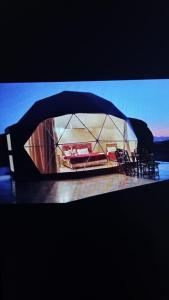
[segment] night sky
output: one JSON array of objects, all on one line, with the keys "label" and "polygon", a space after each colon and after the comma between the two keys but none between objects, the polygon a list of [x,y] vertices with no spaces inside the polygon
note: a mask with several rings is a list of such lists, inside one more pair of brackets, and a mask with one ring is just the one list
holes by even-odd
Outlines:
[{"label": "night sky", "polygon": [[34,103],[36,101],[41,99],[66,90],[72,91],[91,92],[113,102],[124,114],[130,117],[141,119],[147,123],[154,136],[169,136],[169,79],[161,80],[141,80],[107,81],[74,82],[29,83],[0,83],[0,133],[3,133],[6,127],[17,122],[23,115]]}]

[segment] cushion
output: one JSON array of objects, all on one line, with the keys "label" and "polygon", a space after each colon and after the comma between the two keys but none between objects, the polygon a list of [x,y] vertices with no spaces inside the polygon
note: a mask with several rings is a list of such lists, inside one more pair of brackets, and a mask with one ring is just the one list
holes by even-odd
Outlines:
[{"label": "cushion", "polygon": [[72,148],[71,153],[72,151],[72,155],[73,155],[77,154],[77,150],[74,148]]},{"label": "cushion", "polygon": [[77,153],[80,154],[89,154],[89,152],[88,148],[83,148],[81,149],[77,149]]},{"label": "cushion", "polygon": [[68,151],[64,151],[64,155],[67,156],[71,156],[72,155],[72,151],[70,150],[66,150]]},{"label": "cushion", "polygon": [[113,152],[117,151],[116,150],[116,147],[112,146],[111,147],[107,147],[107,151],[108,153]]}]

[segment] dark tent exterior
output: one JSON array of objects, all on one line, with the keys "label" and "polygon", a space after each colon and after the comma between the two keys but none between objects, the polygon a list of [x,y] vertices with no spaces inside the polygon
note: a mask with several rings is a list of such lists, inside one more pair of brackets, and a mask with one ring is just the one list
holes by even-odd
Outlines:
[{"label": "dark tent exterior", "polygon": [[[129,140],[133,140],[135,147],[137,140],[132,129],[129,125],[129,119],[116,107],[109,101],[91,93],[65,91],[41,100],[37,101],[16,124],[6,128],[5,132],[7,137],[9,159],[12,173],[20,177],[28,175],[33,177],[42,174],[48,174],[59,173],[57,165],[62,164],[62,168],[65,173],[80,170],[85,167],[98,166],[102,161],[102,166],[107,164],[108,159],[106,155],[106,145],[112,147],[116,145],[119,149],[123,141],[123,147],[129,149]],[[70,149],[76,155],[76,163],[72,152],[70,156]],[[69,166],[68,160],[65,154],[69,150]],[[71,167],[73,162],[76,167]],[[44,150],[46,146],[49,150]],[[60,159],[64,160],[63,164]]]}]

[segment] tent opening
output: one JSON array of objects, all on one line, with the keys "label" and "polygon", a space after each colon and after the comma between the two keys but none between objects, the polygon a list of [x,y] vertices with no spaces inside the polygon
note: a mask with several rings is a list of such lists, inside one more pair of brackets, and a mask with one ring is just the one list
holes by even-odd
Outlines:
[{"label": "tent opening", "polygon": [[109,168],[115,167],[118,165],[116,160],[115,151],[118,149],[124,149],[128,151],[130,155],[137,147],[137,139],[130,125],[127,121],[111,115],[106,114],[82,113],[78,113],[76,114],[69,114],[47,119],[40,123],[25,144],[24,147],[30,157],[38,169],[40,173],[47,174],[57,173],[76,172],[87,170]]}]

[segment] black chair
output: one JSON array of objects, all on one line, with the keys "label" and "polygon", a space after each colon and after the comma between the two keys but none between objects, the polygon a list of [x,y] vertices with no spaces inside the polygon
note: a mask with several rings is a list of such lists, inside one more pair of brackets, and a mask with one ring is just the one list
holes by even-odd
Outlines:
[{"label": "black chair", "polygon": [[117,149],[115,153],[116,155],[117,160],[119,167],[119,171],[129,176],[135,176],[136,174],[135,163],[132,161],[131,160],[127,150],[121,149]]},{"label": "black chair", "polygon": [[144,153],[140,153],[138,156],[138,162],[139,174],[142,176],[154,177],[158,176],[159,178],[159,163],[157,163],[154,159],[154,155],[155,154],[146,152]]},{"label": "black chair", "polygon": [[148,175],[150,177],[154,177],[158,176],[159,178],[159,163],[158,163],[154,160],[154,156],[152,152],[147,158],[147,160],[143,161],[142,164],[142,175],[145,176],[143,175]]}]

